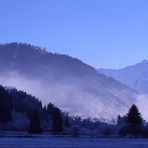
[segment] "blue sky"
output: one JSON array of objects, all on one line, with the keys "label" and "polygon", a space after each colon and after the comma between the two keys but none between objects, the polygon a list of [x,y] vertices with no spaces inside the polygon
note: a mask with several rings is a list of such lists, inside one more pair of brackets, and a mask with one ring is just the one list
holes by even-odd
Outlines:
[{"label": "blue sky", "polygon": [[148,0],[0,0],[0,16],[1,20],[0,29],[0,43],[11,42],[16,41],[29,43],[43,47],[46,47],[49,51],[67,54],[80,59],[88,64],[97,68],[101,67],[110,68],[119,68],[136,63],[148,58]]}]

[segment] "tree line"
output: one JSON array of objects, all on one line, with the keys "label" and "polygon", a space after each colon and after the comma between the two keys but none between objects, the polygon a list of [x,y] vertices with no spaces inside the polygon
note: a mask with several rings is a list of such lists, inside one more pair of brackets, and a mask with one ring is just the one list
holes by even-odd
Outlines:
[{"label": "tree line", "polygon": [[[63,120],[61,119],[65,117],[64,113],[62,114],[61,110],[53,105],[54,104],[50,103],[46,106],[42,106],[41,100],[40,102],[39,99],[22,91],[18,91],[17,89],[13,88],[5,88],[2,86],[0,86],[0,129],[3,130],[14,130],[12,129],[21,130],[27,130],[29,125],[29,129],[28,131],[33,133],[34,132],[41,132],[42,130],[41,126],[41,122],[44,122],[44,124],[48,124],[51,120],[53,126],[53,130],[58,132],[62,131],[62,125],[61,127]],[[22,122],[27,121],[29,122],[26,125],[25,129],[21,128],[21,127],[24,123]],[[37,131],[35,130],[36,128],[37,130]],[[19,125],[18,123],[19,121]]]},{"label": "tree line", "polygon": [[37,98],[28,94],[25,92],[17,90],[13,88],[5,88],[2,86],[0,86],[0,130],[17,130],[22,131],[20,130],[27,131],[33,134],[39,134],[45,131],[55,134],[71,134],[74,136],[82,135],[83,134],[91,136],[104,136],[133,137],[148,137],[148,125],[146,121],[142,117],[136,105],[132,105],[128,112],[125,116],[118,116],[116,124],[114,124],[103,122],[96,118],[94,119],[89,118],[85,119],[77,116],[69,116],[68,113],[63,112],[57,107],[50,103],[45,106],[42,105],[41,101]]}]

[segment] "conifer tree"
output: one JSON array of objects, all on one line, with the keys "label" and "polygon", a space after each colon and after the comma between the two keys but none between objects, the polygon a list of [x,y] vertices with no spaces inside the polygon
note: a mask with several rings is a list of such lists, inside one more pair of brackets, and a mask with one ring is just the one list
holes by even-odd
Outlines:
[{"label": "conifer tree", "polygon": [[128,135],[141,136],[143,134],[142,131],[141,127],[143,126],[143,120],[140,113],[139,112],[139,111],[136,105],[132,105],[127,115],[126,121],[127,125],[126,131],[126,135]]},{"label": "conifer tree", "polygon": [[69,128],[70,126],[69,121],[68,112],[65,117],[65,122],[64,120],[65,124],[64,122],[65,127]]},{"label": "conifer tree", "polygon": [[37,111],[35,110],[32,115],[32,116],[30,124],[28,131],[29,133],[38,134],[42,132],[40,120],[39,116]]},{"label": "conifer tree", "polygon": [[0,104],[0,122],[2,123],[6,123],[10,121],[11,121],[12,117],[11,116],[11,109],[9,103],[10,105],[10,99],[7,92],[6,91],[4,87],[0,86],[0,101],[1,99]]},{"label": "conifer tree", "polygon": [[61,112],[57,107],[54,111],[53,116],[53,132],[62,132],[63,130],[63,122],[61,114]]},{"label": "conifer tree", "polygon": [[129,124],[137,126],[142,124],[143,122],[143,120],[140,113],[139,112],[139,111],[136,105],[134,105],[136,104],[132,105],[127,115],[127,123],[129,123]]}]

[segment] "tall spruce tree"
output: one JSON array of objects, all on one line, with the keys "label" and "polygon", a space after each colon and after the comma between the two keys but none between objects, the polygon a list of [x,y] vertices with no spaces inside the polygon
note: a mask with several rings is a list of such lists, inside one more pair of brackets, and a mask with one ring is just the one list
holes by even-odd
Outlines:
[{"label": "tall spruce tree", "polygon": [[127,115],[127,123],[129,123],[129,124],[137,126],[142,124],[143,122],[143,120],[140,113],[139,112],[138,108],[135,104],[133,105],[132,105]]},{"label": "tall spruce tree", "polygon": [[61,114],[61,112],[57,107],[54,111],[53,116],[53,132],[55,132],[59,133],[63,131],[63,122]]},{"label": "tall spruce tree", "polygon": [[30,124],[28,131],[29,133],[38,134],[42,132],[40,120],[39,116],[37,111],[35,110],[32,115],[32,116]]},{"label": "tall spruce tree", "polygon": [[[127,115],[126,121],[127,125],[126,131],[126,135],[141,136],[142,136],[142,131],[141,127],[143,126],[143,120],[140,113],[139,112],[139,111],[136,105],[132,105]],[[125,132],[125,129],[124,130]]]}]

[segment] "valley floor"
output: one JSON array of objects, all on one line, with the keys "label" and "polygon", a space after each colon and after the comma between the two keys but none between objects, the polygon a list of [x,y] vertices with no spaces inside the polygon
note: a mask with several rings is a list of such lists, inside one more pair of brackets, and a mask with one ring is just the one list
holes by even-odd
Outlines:
[{"label": "valley floor", "polygon": [[8,137],[10,138],[2,137],[0,139],[0,148],[148,148],[148,140],[146,139],[107,139],[89,138],[73,138],[55,137],[51,137],[45,136],[47,137],[38,137],[26,138]]}]

